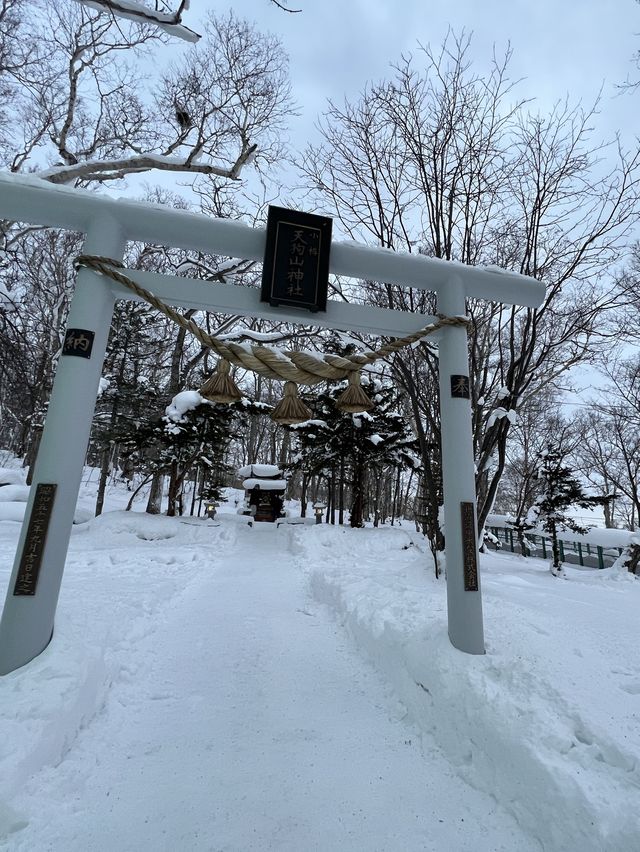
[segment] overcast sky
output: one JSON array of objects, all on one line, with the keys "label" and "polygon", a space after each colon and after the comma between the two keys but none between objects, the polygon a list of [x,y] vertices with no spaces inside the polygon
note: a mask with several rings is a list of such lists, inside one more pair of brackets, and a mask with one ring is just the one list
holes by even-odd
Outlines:
[{"label": "overcast sky", "polygon": [[[340,101],[344,95],[354,98],[369,80],[379,80],[389,75],[389,65],[404,52],[417,51],[418,43],[440,45],[449,27],[459,33],[463,28],[473,33],[471,53],[478,71],[487,70],[494,45],[501,53],[510,41],[514,52],[511,68],[511,78],[524,78],[518,92],[523,96],[536,98],[543,112],[566,94],[590,104],[604,84],[601,123],[602,132],[621,130],[629,143],[636,137],[640,94],[616,96],[616,86],[635,70],[631,58],[640,45],[640,5],[633,0],[471,0],[294,0],[290,7],[303,9],[299,14],[286,14],[268,0],[232,0],[235,13],[256,23],[259,29],[278,33],[290,58],[294,94],[302,113],[292,130],[297,149],[312,141],[314,121],[329,97]],[[186,23],[195,26],[205,9],[224,11],[231,5],[222,0],[192,0]]]}]

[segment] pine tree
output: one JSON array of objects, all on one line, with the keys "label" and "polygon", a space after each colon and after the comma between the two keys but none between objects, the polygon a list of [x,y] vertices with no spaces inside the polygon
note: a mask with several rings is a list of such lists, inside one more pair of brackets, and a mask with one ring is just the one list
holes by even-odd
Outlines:
[{"label": "pine tree", "polygon": [[529,527],[538,526],[551,535],[553,556],[550,571],[555,576],[562,575],[563,570],[558,540],[558,531],[569,530],[578,534],[585,534],[589,529],[581,525],[566,513],[569,507],[576,506],[583,508],[592,508],[596,506],[602,506],[611,498],[607,496],[591,496],[587,495],[571,469],[565,462],[566,455],[558,444],[548,443],[546,447],[539,455],[539,464],[537,475],[543,486],[543,492],[529,511],[526,522]]},{"label": "pine tree", "polygon": [[129,424],[129,434],[121,436],[124,452],[136,469],[151,474],[159,472],[171,475],[171,485],[168,496],[168,515],[183,514],[182,496],[183,487],[189,476],[194,474],[200,485],[200,497],[209,500],[219,500],[224,480],[230,471],[226,461],[227,449],[236,430],[232,422],[240,415],[233,407],[207,402],[195,391],[184,391],[175,396],[163,415],[139,424]]},{"label": "pine tree", "polygon": [[366,392],[376,405],[370,413],[345,414],[334,404],[345,388],[339,385],[309,401],[316,413],[313,419],[295,428],[297,437],[294,467],[309,475],[323,475],[332,481],[346,479],[351,493],[350,522],[352,527],[363,527],[367,497],[367,477],[372,486],[373,502],[376,506],[380,483],[403,467],[419,467],[417,443],[406,419],[397,409],[397,396],[393,388],[383,385],[378,379],[371,379],[368,384],[363,382]]}]

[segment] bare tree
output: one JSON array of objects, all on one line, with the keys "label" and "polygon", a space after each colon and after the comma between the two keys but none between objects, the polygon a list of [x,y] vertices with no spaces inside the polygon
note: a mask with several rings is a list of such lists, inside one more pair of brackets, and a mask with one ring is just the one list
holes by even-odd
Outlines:
[{"label": "bare tree", "polygon": [[41,109],[49,109],[48,141],[53,143],[58,162],[38,174],[53,183],[103,182],[158,169],[239,180],[241,168],[254,158],[267,164],[282,154],[276,141],[291,110],[286,59],[276,38],[258,35],[249,25],[231,15],[221,19],[210,16],[202,41],[155,84],[149,98],[140,93],[140,70],[123,62],[118,53],[124,49],[145,47],[152,37],[144,27],[133,28],[133,36],[123,40],[110,20],[82,12],[75,20],[60,16],[50,45],[63,68],[57,68],[55,87],[43,79],[35,98]]},{"label": "bare tree", "polygon": [[[159,81],[144,77],[141,64],[161,42],[157,29],[138,21],[115,20],[82,4],[63,1],[51,6],[24,0],[0,0],[0,85],[15,109],[14,125],[0,141],[5,163],[13,172],[28,171],[47,181],[85,187],[161,170],[191,175],[199,200],[213,215],[242,216],[239,194],[226,187],[241,186],[241,169],[253,159],[258,168],[267,168],[282,156],[281,134],[291,109],[286,57],[277,39],[261,35],[231,14],[221,18],[210,17],[200,42],[165,70]],[[2,284],[11,310],[0,311],[0,404],[3,444],[31,460],[37,447],[38,431],[60,349],[73,278],[71,259],[80,250],[77,235],[62,235],[5,223]],[[210,365],[207,352],[163,321],[138,325],[139,309],[118,313],[104,373],[114,392],[101,413],[100,428],[109,432],[125,411],[119,386],[134,394],[139,378],[156,389],[160,412],[170,396],[190,381],[199,384]],[[127,260],[134,266],[218,280],[252,274],[252,264],[230,263],[225,258],[168,251],[151,246],[131,246]],[[101,465],[101,480],[119,465],[118,441],[93,450],[92,462]],[[239,318],[210,316],[198,317],[212,332],[231,331]],[[149,200],[183,207],[187,204],[175,194],[151,189],[144,193]],[[152,330],[154,345],[144,342]],[[28,5],[30,16],[21,14]]]},{"label": "bare tree", "polygon": [[[203,40],[162,76],[159,86],[145,77],[137,60],[159,42],[153,30],[136,23],[117,25],[108,17],[66,0],[45,9],[36,2],[31,4],[32,16],[21,16],[23,0],[5,0],[5,15],[0,19],[1,51],[0,86],[7,88],[13,100],[14,122],[3,146],[5,163],[14,172],[29,171],[51,182],[85,186],[161,170],[191,175],[195,183],[208,182],[212,194],[219,192],[219,182],[239,183],[242,168],[253,159],[258,168],[270,166],[282,156],[281,135],[291,108],[286,56],[276,38],[260,36],[248,24],[230,15],[222,19],[210,17]],[[5,258],[25,230],[5,222],[2,231]],[[31,46],[26,58],[22,46],[27,41]]]},{"label": "bare tree", "polygon": [[[637,218],[640,157],[637,151],[627,154],[616,144],[605,149],[612,166],[603,168],[604,145],[591,141],[590,121],[595,111],[560,102],[547,116],[534,113],[519,99],[508,75],[510,52],[494,57],[488,74],[474,74],[469,57],[470,39],[449,35],[439,52],[421,48],[422,70],[413,56],[401,59],[391,80],[368,87],[357,103],[330,104],[320,124],[325,141],[307,151],[302,170],[322,209],[334,213],[347,233],[396,250],[415,252],[471,264],[495,264],[545,281],[548,295],[541,309],[531,310],[470,301],[467,310],[471,318],[470,353],[480,527],[491,509],[506,462],[507,438],[518,409],[526,400],[556,386],[570,368],[589,359],[603,334],[601,315],[613,305],[613,283],[603,285],[603,276],[622,253]],[[424,343],[409,357],[397,356],[392,363],[428,433],[439,443],[435,396],[420,393],[425,374],[436,372],[435,354]],[[429,298],[386,285],[367,286],[367,297],[390,306],[434,312]]]},{"label": "bare tree", "polygon": [[505,466],[499,485],[495,506],[499,513],[509,516],[509,527],[517,533],[521,554],[526,557],[530,548],[525,534],[533,526],[528,518],[529,511],[541,494],[542,486],[539,476],[540,455],[550,443],[556,442],[567,454],[575,452],[581,437],[574,421],[565,420],[558,412],[560,407],[558,395],[552,392],[542,392],[538,397],[530,399],[520,408],[517,422],[511,426],[507,444]]},{"label": "bare tree", "polygon": [[56,365],[62,346],[62,338],[74,277],[71,259],[80,249],[78,235],[39,230],[18,244],[5,277],[16,303],[15,310],[0,315],[0,404],[3,414],[3,445],[26,457],[29,465],[36,453],[40,429]]},{"label": "bare tree", "polygon": [[636,358],[613,359],[603,368],[610,382],[599,394],[592,404],[592,409],[579,418],[582,437],[577,458],[583,475],[593,484],[613,494],[615,499],[610,511],[628,527],[633,530],[640,527],[640,359]]}]

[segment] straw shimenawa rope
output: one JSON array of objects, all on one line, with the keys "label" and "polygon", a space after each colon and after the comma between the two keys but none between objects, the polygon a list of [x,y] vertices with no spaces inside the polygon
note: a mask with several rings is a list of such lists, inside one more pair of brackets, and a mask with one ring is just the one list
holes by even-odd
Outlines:
[{"label": "straw shimenawa rope", "polygon": [[111,278],[130,290],[182,328],[191,332],[202,345],[211,349],[229,362],[271,378],[307,385],[314,385],[320,382],[342,380],[364,367],[424,338],[445,326],[467,326],[470,322],[469,318],[461,316],[448,317],[439,314],[437,321],[411,334],[388,343],[376,350],[344,357],[332,354],[317,356],[302,352],[290,350],[283,352],[264,346],[253,345],[249,348],[208,334],[195,323],[167,305],[149,291],[139,285],[119,270],[124,268],[123,264],[107,257],[80,255],[75,260],[76,268],[85,267]]}]

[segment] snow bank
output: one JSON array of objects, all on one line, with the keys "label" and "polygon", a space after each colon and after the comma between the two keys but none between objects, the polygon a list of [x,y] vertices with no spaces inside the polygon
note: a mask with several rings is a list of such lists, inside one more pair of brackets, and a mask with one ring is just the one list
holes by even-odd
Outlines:
[{"label": "snow bank", "polygon": [[[113,680],[134,681],[137,675],[130,647],[157,630],[163,616],[212,563],[212,551],[223,552],[235,545],[238,528],[233,524],[209,525],[205,519],[191,519],[190,525],[177,519],[132,512],[107,512],[80,528],[74,528],[55,623],[54,642],[27,667],[0,678],[0,843],[23,826],[18,816],[2,802],[23,788],[28,778],[47,766],[58,766],[80,732],[105,704]],[[15,543],[15,527],[0,528],[0,592],[3,600]],[[5,503],[1,507],[24,505]]]},{"label": "snow bank", "polygon": [[[203,578],[227,565],[223,586],[235,589],[229,619],[242,627],[240,647],[219,647],[223,667],[236,658],[225,692],[214,677],[195,698],[214,696],[209,709],[239,717],[237,743],[249,751],[253,771],[254,725],[271,742],[282,716],[259,701],[257,715],[241,716],[252,701],[237,702],[245,666],[274,677],[265,658],[278,659],[279,643],[299,650],[295,668],[277,671],[288,696],[315,684],[316,668],[310,666],[303,642],[292,643],[284,617],[269,610],[260,596],[258,609],[247,615],[245,599],[255,593],[254,554],[259,552],[282,568],[276,598],[285,600],[288,614],[322,635],[311,602],[288,604],[288,582],[304,587],[296,573],[305,575],[316,598],[325,603],[388,682],[375,684],[374,700],[397,722],[406,718],[408,733],[422,732],[423,756],[439,785],[450,783],[450,771],[496,800],[548,852],[633,852],[640,834],[640,726],[640,664],[636,658],[640,581],[625,572],[567,569],[568,583],[551,576],[544,561],[501,553],[481,557],[487,656],[468,656],[453,649],[447,639],[445,583],[435,580],[425,539],[407,527],[352,530],[324,525],[284,525],[266,530],[249,529],[234,514],[221,514],[214,525],[205,519],[150,516],[143,513],[108,512],[73,530],[52,645],[27,667],[0,679],[0,845],[16,839],[25,819],[1,800],[40,802],[49,779],[59,788],[66,764],[74,794],[98,774],[74,741],[101,710],[125,731],[143,704],[120,704],[122,694],[136,697],[154,662],[158,636],[171,612],[192,612],[193,600],[203,600]],[[0,594],[5,590],[17,532],[15,523],[0,525]],[[336,726],[353,723],[342,688],[333,695]],[[247,774],[229,790],[229,801],[245,817],[242,795],[255,776]],[[522,849],[504,839],[477,834],[477,844],[464,849]],[[317,789],[312,788],[295,818],[317,820]],[[253,646],[254,626],[266,620],[274,646]],[[314,782],[319,778],[317,758],[326,758],[324,740],[310,743]],[[83,798],[70,799],[69,812],[59,814],[61,822],[90,821],[76,810]],[[173,684],[152,682],[151,700],[164,700]],[[143,826],[156,849],[166,842],[155,825]],[[99,759],[108,764],[110,741],[93,742]],[[323,678],[332,682],[335,661],[325,653]],[[112,800],[105,798],[103,819],[113,819]],[[207,612],[197,639],[207,645]],[[467,843],[470,812],[461,795]],[[427,848],[427,841],[418,845],[386,845],[384,849]],[[175,743],[168,742],[167,761],[175,761]],[[292,784],[297,784],[288,759],[283,765]],[[193,741],[202,744],[202,728],[194,727]],[[153,780],[165,791],[165,774]],[[194,773],[194,783],[202,787],[202,774]],[[433,849],[464,848],[450,843]],[[275,578],[260,565],[261,577]],[[165,637],[162,653],[173,647]],[[300,733],[292,725],[288,737]]]},{"label": "snow bank", "polygon": [[[388,530],[335,531],[324,526],[308,529],[288,528],[302,554],[298,564],[308,571],[316,597],[333,608],[360,647],[389,680],[412,721],[433,735],[460,775],[474,787],[490,792],[549,850],[628,852],[638,846],[640,805],[640,734],[637,723],[640,669],[634,661],[632,637],[636,633],[640,586],[634,579],[617,588],[595,571],[589,584],[577,570],[572,583],[560,582],[549,574],[545,562],[529,559],[521,572],[512,570],[517,561],[498,553],[482,565],[497,570],[484,581],[488,653],[480,658],[460,653],[451,646],[447,637],[445,585],[434,580],[427,556],[407,544],[407,534]],[[343,551],[351,554],[349,569],[345,571]],[[507,595],[495,595],[496,579]]]},{"label": "snow bank", "polygon": [[109,541],[113,535],[132,535],[139,539],[146,541],[159,541],[174,538],[183,531],[179,520],[161,515],[153,515],[144,513],[120,511],[106,513],[92,519],[87,526],[99,541]]},{"label": "snow bank", "polygon": [[26,503],[28,500],[30,490],[29,486],[18,484],[11,485],[5,485],[0,487],[0,502],[17,502]]},{"label": "snow bank", "polygon": [[[0,521],[9,521],[21,523],[24,519],[30,488],[29,486],[5,486],[0,488]],[[76,506],[73,521],[74,525],[79,525],[84,523],[94,517],[94,511],[81,506]]]},{"label": "snow bank", "polygon": [[17,485],[24,484],[26,477],[26,471],[21,468],[16,468],[0,467],[0,488],[9,485]]},{"label": "snow bank", "polygon": [[25,512],[26,504],[20,503],[7,502],[5,503],[0,503],[0,521],[9,521],[22,523]]}]

